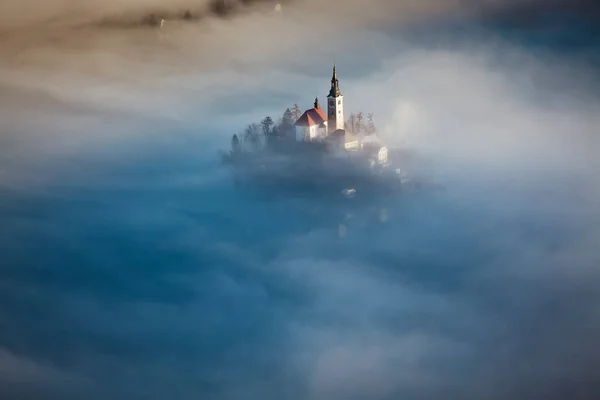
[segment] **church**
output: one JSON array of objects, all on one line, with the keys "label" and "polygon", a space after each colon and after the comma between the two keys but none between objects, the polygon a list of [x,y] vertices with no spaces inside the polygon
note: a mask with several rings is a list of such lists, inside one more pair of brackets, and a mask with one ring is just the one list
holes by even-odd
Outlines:
[{"label": "church", "polygon": [[387,149],[384,145],[374,145],[379,141],[372,138],[368,142],[363,140],[360,136],[352,133],[345,130],[344,109],[344,99],[339,86],[339,82],[335,65],[334,63],[330,90],[327,97],[327,113],[320,105],[318,98],[315,98],[313,108],[306,110],[295,123],[295,140],[299,142],[314,141],[326,141],[332,145],[342,153],[351,152],[367,153],[372,154],[375,146],[377,147],[374,161],[378,164],[383,164],[387,163]]},{"label": "church", "polygon": [[324,140],[331,134],[337,130],[344,130],[344,118],[343,97],[341,93],[335,65],[333,67],[333,75],[331,81],[331,88],[327,97],[327,114],[320,105],[318,98],[315,98],[314,107],[304,112],[300,118],[295,122],[296,141]]}]

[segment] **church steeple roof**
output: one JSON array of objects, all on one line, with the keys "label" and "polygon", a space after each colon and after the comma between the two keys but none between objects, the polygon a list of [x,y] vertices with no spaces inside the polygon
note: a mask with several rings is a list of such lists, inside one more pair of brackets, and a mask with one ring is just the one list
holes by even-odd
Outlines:
[{"label": "church steeple roof", "polygon": [[336,67],[334,62],[333,69],[333,73],[331,81],[331,88],[328,97],[338,97],[342,95],[341,92],[339,88],[339,82],[337,76]]}]

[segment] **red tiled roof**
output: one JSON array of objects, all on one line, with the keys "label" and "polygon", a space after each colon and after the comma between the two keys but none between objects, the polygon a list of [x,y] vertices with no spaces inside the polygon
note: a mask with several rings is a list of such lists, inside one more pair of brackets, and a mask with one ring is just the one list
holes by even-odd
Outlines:
[{"label": "red tiled roof", "polygon": [[314,108],[314,109],[319,115],[323,120],[323,121],[327,121],[328,118],[327,115],[322,107],[317,107],[319,108]]},{"label": "red tiled roof", "polygon": [[308,110],[304,112],[300,118],[296,121],[295,126],[309,126],[320,125],[327,121],[327,116],[323,108],[319,107],[317,108],[313,108]]}]

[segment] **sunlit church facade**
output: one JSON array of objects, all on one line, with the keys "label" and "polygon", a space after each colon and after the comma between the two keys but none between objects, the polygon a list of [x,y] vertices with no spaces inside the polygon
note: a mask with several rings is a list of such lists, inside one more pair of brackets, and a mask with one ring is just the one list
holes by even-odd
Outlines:
[{"label": "sunlit church facade", "polygon": [[[340,153],[365,151],[360,153],[366,153],[365,143],[360,136],[349,132],[345,130],[344,115],[344,99],[339,86],[339,81],[337,75],[336,67],[334,64],[330,90],[327,97],[327,113],[320,105],[318,98],[314,100],[313,108],[306,110],[295,123],[295,140],[299,142],[322,141],[329,142]],[[384,146],[380,145],[375,149],[376,153],[374,159],[377,164],[383,164],[387,163],[387,155],[388,149]],[[374,141],[371,139],[366,147],[369,147],[369,154],[373,152]]]},{"label": "sunlit church facade", "polygon": [[320,105],[318,98],[315,99],[313,108],[306,110],[299,119],[295,122],[296,141],[302,141],[321,140],[326,139],[329,135],[338,130],[344,130],[344,118],[343,97],[341,93],[335,65],[333,66],[333,75],[331,81],[331,88],[327,97],[327,114]]}]

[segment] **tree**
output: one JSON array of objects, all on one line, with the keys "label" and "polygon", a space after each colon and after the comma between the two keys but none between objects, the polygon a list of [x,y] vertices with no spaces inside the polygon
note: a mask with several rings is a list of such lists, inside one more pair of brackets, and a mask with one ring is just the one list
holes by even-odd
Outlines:
[{"label": "tree", "polygon": [[232,153],[236,153],[240,151],[240,145],[238,136],[235,134],[234,134],[231,141],[231,149]]},{"label": "tree", "polygon": [[355,114],[353,113],[351,113],[347,121],[346,122],[346,126],[347,130],[351,133],[357,133],[357,119]]},{"label": "tree", "polygon": [[266,116],[261,122],[261,124],[264,136],[267,138],[272,135],[272,128],[274,124],[273,120],[270,116]]},{"label": "tree", "polygon": [[291,134],[295,121],[292,112],[289,108],[287,108],[284,113],[280,124],[279,130],[281,135],[283,136],[287,136]]},{"label": "tree", "polygon": [[281,133],[280,128],[280,124],[274,124],[271,132],[271,136],[274,137],[279,137]]},{"label": "tree", "polygon": [[261,144],[260,139],[261,125],[254,123],[247,126],[244,132],[243,138],[245,143],[249,143],[254,150],[258,150]]},{"label": "tree", "polygon": [[274,123],[271,117],[267,115],[261,122],[262,132],[264,136],[266,146],[267,145],[268,145],[272,142],[273,132],[273,127]]},{"label": "tree", "polygon": [[299,104],[294,104],[293,109],[293,115],[294,121],[293,119],[294,124],[302,115],[302,112],[298,105]]},{"label": "tree", "polygon": [[365,121],[364,112],[359,112],[357,113],[351,113],[345,123],[346,129],[348,132],[356,134],[371,134],[376,133],[376,129],[375,125],[373,121],[373,113],[367,113],[366,123]]},{"label": "tree", "polygon": [[377,131],[376,127],[373,120],[373,114],[371,113],[370,112],[367,116],[366,132],[368,135],[376,133]]},{"label": "tree", "polygon": [[282,124],[292,125],[295,122],[293,118],[295,118],[294,117],[291,110],[288,107],[284,112],[282,120]]},{"label": "tree", "polygon": [[354,132],[357,133],[363,133],[365,129],[364,124],[364,116],[362,112],[358,112],[356,115],[356,124]]}]

